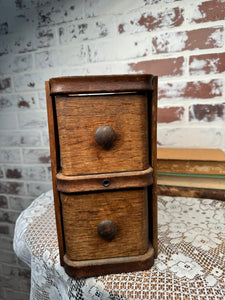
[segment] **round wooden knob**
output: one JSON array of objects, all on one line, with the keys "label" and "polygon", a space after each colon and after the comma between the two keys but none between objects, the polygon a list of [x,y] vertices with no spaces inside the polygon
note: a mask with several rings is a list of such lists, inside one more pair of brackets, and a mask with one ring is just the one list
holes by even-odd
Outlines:
[{"label": "round wooden knob", "polygon": [[112,240],[115,236],[117,232],[117,227],[115,222],[111,220],[104,220],[98,225],[97,230],[98,232],[101,237],[107,240]]},{"label": "round wooden knob", "polygon": [[115,140],[116,136],[115,137],[115,133],[112,127],[104,125],[105,126],[101,126],[96,130],[95,135],[95,139],[97,143],[105,148],[107,148],[111,147],[111,146]]}]

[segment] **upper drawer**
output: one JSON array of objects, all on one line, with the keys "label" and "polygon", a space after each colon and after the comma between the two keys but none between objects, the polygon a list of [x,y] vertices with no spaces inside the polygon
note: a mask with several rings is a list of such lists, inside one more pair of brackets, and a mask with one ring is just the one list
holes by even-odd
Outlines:
[{"label": "upper drawer", "polygon": [[[149,167],[148,148],[148,141],[147,98],[144,94],[126,94],[97,95],[93,96],[62,96],[58,95],[55,97],[60,149],[62,173],[66,175],[95,174],[97,173],[120,172],[146,169]],[[105,132],[103,126],[107,126],[108,132]]]}]

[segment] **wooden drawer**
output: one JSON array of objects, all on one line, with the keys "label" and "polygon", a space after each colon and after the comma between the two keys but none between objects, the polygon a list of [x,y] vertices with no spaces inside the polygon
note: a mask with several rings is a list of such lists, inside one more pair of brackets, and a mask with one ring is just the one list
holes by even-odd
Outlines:
[{"label": "wooden drawer", "polygon": [[[56,96],[56,108],[58,127],[61,158],[62,173],[65,175],[73,175],[102,173],[119,172],[137,170],[143,170],[149,168],[148,143],[147,106],[147,96],[136,94],[118,94],[120,95],[88,96],[72,96],[70,97]],[[105,125],[110,126],[113,130],[115,134],[115,140],[110,147],[105,147],[97,143],[95,137],[95,133],[98,128]]]},{"label": "wooden drawer", "polygon": [[[71,260],[80,260],[106,258],[140,255],[146,253],[149,247],[148,224],[148,210],[147,187],[142,189],[122,190],[105,192],[78,194],[67,194],[61,193],[62,213],[66,254],[67,258]],[[113,221],[116,225],[116,232],[114,238],[109,239],[101,237],[97,230],[99,224],[105,220]]]},{"label": "wooden drawer", "polygon": [[151,267],[157,254],[157,205],[156,182],[156,127],[157,105],[157,78],[150,75],[112,75],[108,76],[67,77],[53,78],[46,84],[46,88],[49,128],[52,168],[52,176],[57,229],[60,255],[60,262],[64,267],[67,274],[73,277],[88,277],[120,272],[127,272],[145,270]]}]

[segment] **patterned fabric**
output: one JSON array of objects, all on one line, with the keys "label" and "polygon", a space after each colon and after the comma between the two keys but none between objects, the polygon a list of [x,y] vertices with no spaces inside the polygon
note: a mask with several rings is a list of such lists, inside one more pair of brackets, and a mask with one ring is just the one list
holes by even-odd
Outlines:
[{"label": "patterned fabric", "polygon": [[31,267],[31,291],[30,300],[61,299],[95,300],[152,299],[221,299],[225,300],[225,202],[207,199],[198,199],[178,197],[158,197],[159,233],[159,255],[153,267],[147,271],[117,274],[85,279],[71,279],[60,265],[59,259],[54,210],[53,195],[51,190],[36,199],[19,217],[16,223],[14,239],[14,249],[19,258],[20,258]]}]

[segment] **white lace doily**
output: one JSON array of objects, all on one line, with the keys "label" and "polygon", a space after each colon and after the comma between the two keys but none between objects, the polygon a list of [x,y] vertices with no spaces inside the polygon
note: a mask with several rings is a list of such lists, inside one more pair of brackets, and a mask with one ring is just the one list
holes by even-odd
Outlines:
[{"label": "white lace doily", "polygon": [[14,239],[14,249],[18,257],[31,267],[31,289],[30,300],[60,300],[64,299],[93,300],[107,300],[138,299],[142,300],[149,299],[197,299],[206,300],[225,299],[225,202],[213,200],[176,197],[158,197],[159,231],[159,255],[153,267],[149,271],[117,274],[85,279],[71,279],[64,271],[59,262],[59,258],[52,190],[39,197],[25,210],[21,214],[16,223]]}]

